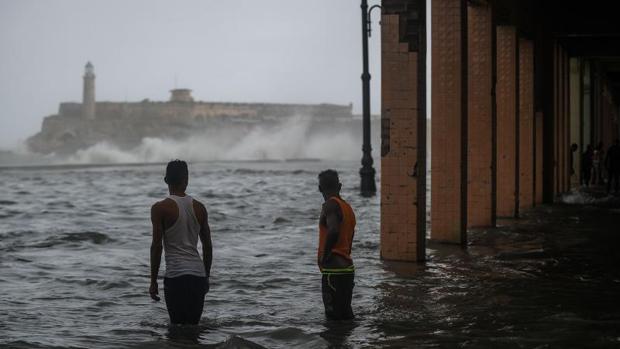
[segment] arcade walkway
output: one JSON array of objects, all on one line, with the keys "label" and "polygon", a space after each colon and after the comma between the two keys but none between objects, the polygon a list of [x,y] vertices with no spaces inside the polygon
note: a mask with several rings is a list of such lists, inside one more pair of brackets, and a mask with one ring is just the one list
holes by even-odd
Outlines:
[{"label": "arcade walkway", "polygon": [[[467,246],[471,229],[495,227],[501,219],[519,217],[535,206],[557,202],[579,183],[580,154],[589,146],[601,144],[605,151],[620,134],[620,29],[612,1],[594,1],[576,3],[560,1],[510,0],[485,1],[481,0],[382,0],[382,40],[381,255],[385,260],[421,261],[425,259],[428,227],[425,213],[430,209],[430,240]],[[431,170],[430,207],[426,207],[426,178],[415,174],[424,172]],[[431,88],[427,91],[426,70],[431,69]],[[571,144],[577,144],[577,152],[571,153]],[[430,94],[431,105],[426,105],[426,95]],[[432,62],[425,62],[429,50]],[[427,143],[427,128],[432,139]],[[427,30],[432,40],[427,42]]]}]

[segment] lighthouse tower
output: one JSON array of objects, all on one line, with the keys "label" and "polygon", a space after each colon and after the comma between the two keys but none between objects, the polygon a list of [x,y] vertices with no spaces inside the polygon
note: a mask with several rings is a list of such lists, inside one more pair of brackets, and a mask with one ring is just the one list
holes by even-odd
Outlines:
[{"label": "lighthouse tower", "polygon": [[85,73],[83,77],[84,80],[83,85],[83,95],[82,110],[82,114],[84,118],[90,120],[94,120],[96,111],[95,108],[95,80],[94,67],[91,62],[87,62],[85,69]]}]

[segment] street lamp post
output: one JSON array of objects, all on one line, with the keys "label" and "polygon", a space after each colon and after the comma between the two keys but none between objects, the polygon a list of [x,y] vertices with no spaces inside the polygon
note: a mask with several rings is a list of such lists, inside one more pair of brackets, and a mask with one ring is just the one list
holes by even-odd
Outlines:
[{"label": "street lamp post", "polygon": [[[370,34],[369,28],[370,20],[370,14],[368,7],[367,0],[361,0],[362,24],[363,69],[362,77],[363,103],[363,147],[362,145],[363,156],[361,161],[362,167],[359,172],[361,177],[361,196],[368,197],[375,195],[376,191],[375,176],[375,170],[373,167],[372,150],[370,138],[370,83],[371,75],[369,74],[368,41]],[[370,10],[371,10],[379,5],[375,5]]]}]

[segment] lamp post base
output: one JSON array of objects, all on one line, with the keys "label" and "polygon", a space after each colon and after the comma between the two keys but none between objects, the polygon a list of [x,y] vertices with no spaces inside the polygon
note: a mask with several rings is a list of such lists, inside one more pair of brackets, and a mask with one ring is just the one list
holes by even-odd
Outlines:
[{"label": "lamp post base", "polygon": [[370,166],[364,166],[359,171],[361,178],[361,195],[364,197],[373,197],[376,193],[375,172],[376,172],[374,168]]}]

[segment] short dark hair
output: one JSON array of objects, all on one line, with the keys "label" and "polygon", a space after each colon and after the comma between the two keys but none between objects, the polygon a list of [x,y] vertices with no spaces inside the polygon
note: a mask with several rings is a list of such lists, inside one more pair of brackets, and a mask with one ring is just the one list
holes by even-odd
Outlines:
[{"label": "short dark hair", "polygon": [[188,175],[188,167],[187,162],[177,159],[171,161],[167,164],[165,177],[165,181],[168,185],[175,186],[181,185],[187,179]]},{"label": "short dark hair", "polygon": [[331,169],[327,169],[319,173],[318,177],[319,181],[319,185],[323,191],[338,190],[340,182],[339,177],[337,171]]}]

